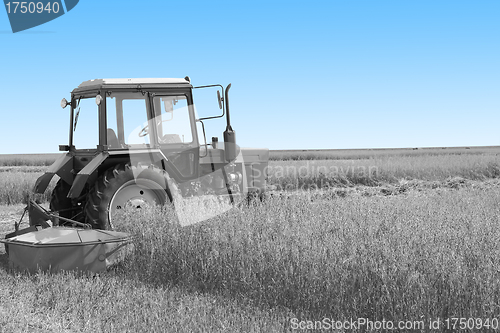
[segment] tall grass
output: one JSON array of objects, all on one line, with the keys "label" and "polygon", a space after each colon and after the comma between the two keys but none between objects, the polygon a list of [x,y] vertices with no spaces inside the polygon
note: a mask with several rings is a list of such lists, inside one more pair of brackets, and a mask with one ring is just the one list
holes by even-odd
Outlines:
[{"label": "tall grass", "polygon": [[285,325],[282,314],[272,310],[259,310],[243,303],[208,295],[189,292],[180,288],[153,287],[140,281],[132,280],[123,275],[110,273],[104,275],[82,276],[70,273],[52,274],[38,274],[31,276],[0,273],[0,297],[2,301],[0,308],[0,332],[12,333],[21,332],[80,332],[84,333],[107,332],[201,332],[282,332]]},{"label": "tall grass", "polygon": [[0,166],[49,166],[62,154],[0,154]]},{"label": "tall grass", "polygon": [[52,180],[44,194],[33,196],[33,189],[37,178],[41,176],[44,172],[23,172],[14,171],[12,172],[0,172],[0,204],[9,205],[21,203],[26,203],[26,199],[28,196],[32,196],[36,199],[44,202],[49,200],[53,189],[55,186],[57,176]]},{"label": "tall grass", "polygon": [[[399,196],[317,196],[312,191],[293,196],[274,196],[265,201],[241,206],[202,223],[183,228],[178,226],[176,213],[172,206],[136,212],[122,211],[118,216],[122,228],[136,235],[133,250],[120,266],[100,276],[81,277],[70,274],[23,276],[0,273],[0,285],[2,330],[11,332],[22,331],[181,331],[276,332],[290,329],[290,319],[295,317],[306,320],[365,318],[398,321],[456,317],[498,318],[500,314],[500,229],[498,223],[500,216],[500,187],[486,183],[480,187],[410,190]],[[423,164],[417,174],[423,178],[448,176],[437,166],[448,159],[434,160],[436,168],[427,172]],[[392,171],[418,169],[418,163],[409,158]],[[455,173],[472,160],[453,160],[446,167],[456,166]],[[486,159],[480,163],[479,171],[492,160]]]},{"label": "tall grass", "polygon": [[314,160],[292,161],[271,161],[269,165],[269,183],[278,186],[278,189],[285,189],[292,190],[312,188],[324,188],[342,186],[354,186],[358,185],[377,186],[387,184],[397,184],[402,181],[417,180],[432,182],[446,182],[449,178],[458,177],[471,180],[482,180],[500,177],[500,155],[489,154],[483,155],[476,155],[465,154],[461,155],[454,155],[390,156],[381,156],[376,158],[359,160]]},{"label": "tall grass", "polygon": [[500,299],[500,231],[498,227],[500,187],[485,189],[467,189],[420,192],[410,192],[406,195],[390,197],[374,197],[352,196],[314,201],[309,196],[277,197],[260,204],[240,207],[204,223],[185,228],[176,227],[174,210],[169,207],[132,214],[126,210],[120,215],[125,227],[136,236],[133,251],[121,266],[101,276],[81,277],[71,274],[23,276],[3,274],[0,284],[2,330],[13,332],[31,331],[80,332],[108,331],[251,332],[281,332],[291,330],[291,318],[306,320],[365,318],[372,320],[400,321],[456,317],[473,318],[498,318]]},{"label": "tall grass", "polygon": [[465,154],[469,155],[492,154],[500,154],[500,146],[484,146],[480,147],[445,147],[423,148],[407,148],[385,149],[334,149],[312,150],[270,150],[270,160],[278,161],[281,160],[351,160],[375,158],[386,157],[426,156],[447,155],[460,155]]},{"label": "tall grass", "polygon": [[[397,186],[403,182],[414,181],[433,182],[432,187],[448,186],[450,181],[457,177],[468,180],[482,180],[500,177],[500,155],[492,154],[458,154],[438,155],[396,156],[382,155],[375,158],[352,160],[331,160],[269,161],[269,184],[277,186],[277,190],[289,190],[294,191],[302,189],[329,188],[363,186]],[[36,179],[42,174],[46,167],[40,166],[5,166],[0,168],[0,204],[13,204],[20,203],[26,195],[32,191]],[[50,194],[55,184],[53,180],[44,195],[40,197],[41,201],[50,199]]]},{"label": "tall grass", "polygon": [[127,275],[154,285],[176,285],[198,291],[233,297],[249,298],[266,307],[284,306],[301,318],[319,319],[327,315],[342,319],[366,317],[375,320],[402,320],[458,316],[489,317],[500,314],[496,305],[500,303],[500,231],[498,227],[500,188],[486,190],[453,190],[426,193],[413,192],[406,196],[368,198],[356,196],[311,202],[310,197],[272,198],[264,203],[231,211],[204,224],[182,229],[167,221],[176,221],[172,210],[150,211],[137,218],[122,215],[130,231],[138,235],[134,254],[126,263]]}]

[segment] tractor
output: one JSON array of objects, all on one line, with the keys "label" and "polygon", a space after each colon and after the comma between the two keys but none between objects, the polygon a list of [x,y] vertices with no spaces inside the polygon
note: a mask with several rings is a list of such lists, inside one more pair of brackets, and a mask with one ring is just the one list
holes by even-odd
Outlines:
[{"label": "tractor", "polygon": [[[236,145],[235,132],[231,126],[228,94],[231,84],[225,88],[221,85],[192,86],[190,78],[113,79],[96,79],[83,82],[71,92],[71,100],[62,99],[61,108],[70,107],[69,145],[59,145],[59,150],[64,152],[35,183],[34,193],[44,193],[55,174],[60,177],[53,190],[49,206],[52,216],[58,216],[56,223],[83,223],[97,229],[116,229],[120,222],[114,218],[114,213],[127,207],[145,209],[151,205],[175,204],[176,198],[189,198],[195,196],[217,196],[226,198],[235,204],[236,198],[261,197],[266,189],[269,149],[240,148]],[[193,89],[215,89],[217,93],[218,106],[222,114],[198,119],[193,100]],[[215,136],[207,143],[204,121],[224,117],[227,123],[222,142]],[[30,211],[30,225],[40,224],[38,213]]]}]

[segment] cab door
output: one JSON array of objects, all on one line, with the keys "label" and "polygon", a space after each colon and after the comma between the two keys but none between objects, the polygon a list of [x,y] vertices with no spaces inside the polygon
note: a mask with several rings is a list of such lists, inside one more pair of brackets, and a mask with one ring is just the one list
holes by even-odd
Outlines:
[{"label": "cab door", "polygon": [[190,94],[178,92],[176,93],[164,94],[156,93],[151,96],[153,108],[153,124],[155,124],[156,134],[155,140],[164,154],[184,179],[194,179],[198,177],[199,157],[199,146],[195,124],[195,117]]}]

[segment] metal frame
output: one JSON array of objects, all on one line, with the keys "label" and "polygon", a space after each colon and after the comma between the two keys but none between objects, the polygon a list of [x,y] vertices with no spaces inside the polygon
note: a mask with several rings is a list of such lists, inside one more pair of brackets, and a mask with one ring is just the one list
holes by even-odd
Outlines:
[{"label": "metal frame", "polygon": [[[201,118],[198,120],[203,120],[214,119],[224,117],[225,113],[225,98],[223,97],[222,100],[222,114],[218,116],[207,117]],[[218,84],[213,84],[215,85],[209,85],[193,87],[193,89],[205,88],[210,87],[221,87],[222,91],[222,96],[224,96],[224,88],[222,85]]]}]

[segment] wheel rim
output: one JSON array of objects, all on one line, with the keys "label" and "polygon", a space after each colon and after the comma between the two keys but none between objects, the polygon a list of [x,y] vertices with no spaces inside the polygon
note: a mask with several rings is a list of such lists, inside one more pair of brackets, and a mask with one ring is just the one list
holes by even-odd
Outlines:
[{"label": "wheel rim", "polygon": [[115,225],[117,221],[112,220],[115,212],[126,207],[130,207],[138,209],[147,209],[149,207],[156,205],[161,205],[165,203],[166,194],[163,188],[155,182],[147,179],[138,179],[134,180],[131,180],[125,183],[116,191],[111,200],[108,212],[108,219],[111,229],[115,229]]}]

